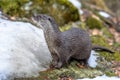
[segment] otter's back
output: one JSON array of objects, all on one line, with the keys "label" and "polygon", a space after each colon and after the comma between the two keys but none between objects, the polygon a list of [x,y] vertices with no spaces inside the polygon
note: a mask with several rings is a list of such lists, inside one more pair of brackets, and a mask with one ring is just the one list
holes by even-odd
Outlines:
[{"label": "otter's back", "polygon": [[89,56],[91,49],[92,44],[88,33],[85,31],[81,29],[77,28],[73,28],[69,30],[62,33],[63,37],[64,40],[63,40],[67,50],[68,47],[69,49],[68,48],[69,52],[68,54],[70,54],[70,53],[76,57],[78,56],[80,59],[79,54],[81,57],[81,59],[83,59]]}]

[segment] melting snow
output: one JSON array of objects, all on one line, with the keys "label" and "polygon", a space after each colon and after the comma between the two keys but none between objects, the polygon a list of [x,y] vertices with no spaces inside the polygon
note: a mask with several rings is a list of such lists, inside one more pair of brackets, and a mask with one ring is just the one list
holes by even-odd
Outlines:
[{"label": "melting snow", "polygon": [[110,16],[108,13],[101,11],[100,10],[99,14],[104,17],[107,18],[111,17]]}]

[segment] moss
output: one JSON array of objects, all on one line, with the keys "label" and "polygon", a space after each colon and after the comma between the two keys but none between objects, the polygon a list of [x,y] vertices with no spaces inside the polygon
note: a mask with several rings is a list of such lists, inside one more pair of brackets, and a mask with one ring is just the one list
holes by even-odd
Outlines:
[{"label": "moss", "polygon": [[61,27],[59,27],[60,31],[63,32],[67,30],[71,29],[71,25],[67,24],[68,25],[65,25]]},{"label": "moss", "polygon": [[[106,39],[102,36],[92,36],[92,43],[95,44],[103,46],[109,48],[107,49],[111,49],[113,51],[115,50],[111,48],[113,46],[108,45],[108,43]],[[100,55],[104,57],[107,61],[113,61],[111,60],[120,61],[120,55],[119,51],[115,51],[115,52],[116,53],[112,54],[105,52],[100,52]],[[98,43],[98,41],[99,41],[99,42]],[[115,47],[115,46],[114,45],[114,47]]]},{"label": "moss", "polygon": [[70,29],[74,27],[84,29],[82,30],[87,30],[86,24],[83,22],[78,21],[76,22],[68,22],[70,23],[63,25],[65,26],[61,26],[59,27],[60,31],[64,32],[65,31]]},{"label": "moss", "polygon": [[99,70],[94,69],[90,68],[80,68],[75,65],[79,62],[74,61],[67,67],[65,67],[58,70],[56,69],[50,71],[44,72],[40,72],[40,78],[44,80],[46,76],[48,78],[46,79],[53,80],[57,80],[60,79],[58,78],[62,76],[73,77],[71,78],[76,79],[88,77],[93,77],[104,74]]},{"label": "moss", "polygon": [[113,60],[118,61],[120,61],[120,52],[116,51],[118,52],[114,52],[116,53],[113,55]]},{"label": "moss", "polygon": [[104,25],[102,24],[103,23],[98,20],[94,18],[90,17],[86,20],[86,22],[87,26],[91,29],[98,28],[96,29],[100,29],[104,27]]},{"label": "moss", "polygon": [[[96,45],[100,45],[100,46],[103,46],[113,51],[112,48],[111,48],[112,46],[108,45],[108,43],[105,37],[102,36],[92,36],[92,43]],[[119,57],[117,52],[113,54],[107,52],[99,52],[101,56],[103,56],[107,61],[115,60],[118,59],[119,60],[120,57]],[[115,58],[115,55],[117,55],[116,57],[118,57],[118,58]],[[120,55],[120,54],[119,54]]]},{"label": "moss", "polygon": [[116,76],[114,72],[112,71],[108,71],[104,73],[108,76]]},{"label": "moss", "polygon": [[24,11],[23,6],[30,0],[0,0],[0,8],[2,8],[3,12],[6,14],[13,16],[23,16],[25,13],[25,9]]},{"label": "moss", "polygon": [[110,39],[113,39],[114,36],[113,36],[107,27],[106,27],[102,28],[102,30],[104,35],[103,36]]},{"label": "moss", "polygon": [[[66,18],[71,20],[74,21],[75,21],[81,18],[78,17],[81,15],[75,13],[78,13],[78,9],[69,2],[70,1],[64,0],[58,0],[58,2],[60,5],[64,5],[66,7],[70,8],[67,12],[67,14],[63,16],[66,20]],[[73,15],[70,15],[71,14]]]},{"label": "moss", "polygon": [[104,57],[107,61],[112,61],[114,58],[114,54],[113,54],[106,52],[100,52],[100,55]]},{"label": "moss", "polygon": [[[20,17],[24,18],[22,17],[26,17],[28,18],[34,13],[38,13],[47,14],[55,18],[55,19],[59,25],[62,25],[69,22],[70,21],[75,21],[79,20],[79,16],[78,9],[74,6],[67,0],[0,0],[0,8],[2,8],[4,13],[10,16]],[[25,5],[29,3],[29,2],[33,3],[29,6],[29,10],[27,10],[25,9]]]},{"label": "moss", "polygon": [[55,19],[60,26],[69,22],[70,21],[75,21],[79,20],[79,14],[77,8],[71,4],[68,0],[50,0],[52,1],[46,0],[41,0],[41,2],[40,2],[36,0],[34,1],[33,2],[32,10],[34,10],[32,12],[36,13],[40,13],[47,14],[55,18]]},{"label": "moss", "polygon": [[83,29],[83,30],[87,30],[86,23],[82,22],[81,21],[79,27]]},{"label": "moss", "polygon": [[94,44],[107,47],[111,47],[108,45],[108,43],[105,37],[104,36],[96,35],[95,36],[91,36],[92,42]]}]

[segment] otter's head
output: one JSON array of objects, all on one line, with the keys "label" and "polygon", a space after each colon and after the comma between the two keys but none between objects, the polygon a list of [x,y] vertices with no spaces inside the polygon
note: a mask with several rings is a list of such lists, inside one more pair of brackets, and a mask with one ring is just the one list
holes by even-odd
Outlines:
[{"label": "otter's head", "polygon": [[54,23],[55,25],[55,20],[51,17],[47,15],[43,14],[37,14],[39,15],[34,15],[32,18],[32,20],[33,24],[34,24],[38,27],[42,28],[43,30],[47,28],[51,28],[53,25]]}]

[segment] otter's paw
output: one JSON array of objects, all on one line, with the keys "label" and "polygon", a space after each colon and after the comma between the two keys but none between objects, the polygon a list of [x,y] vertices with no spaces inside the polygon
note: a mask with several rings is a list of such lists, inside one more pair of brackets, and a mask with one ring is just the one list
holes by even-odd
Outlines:
[{"label": "otter's paw", "polygon": [[56,69],[60,69],[62,67],[63,63],[62,62],[58,62],[58,64],[54,66]]},{"label": "otter's paw", "polygon": [[51,66],[50,64],[50,68],[55,68],[55,66],[56,66],[58,62],[56,61],[52,61]]}]

